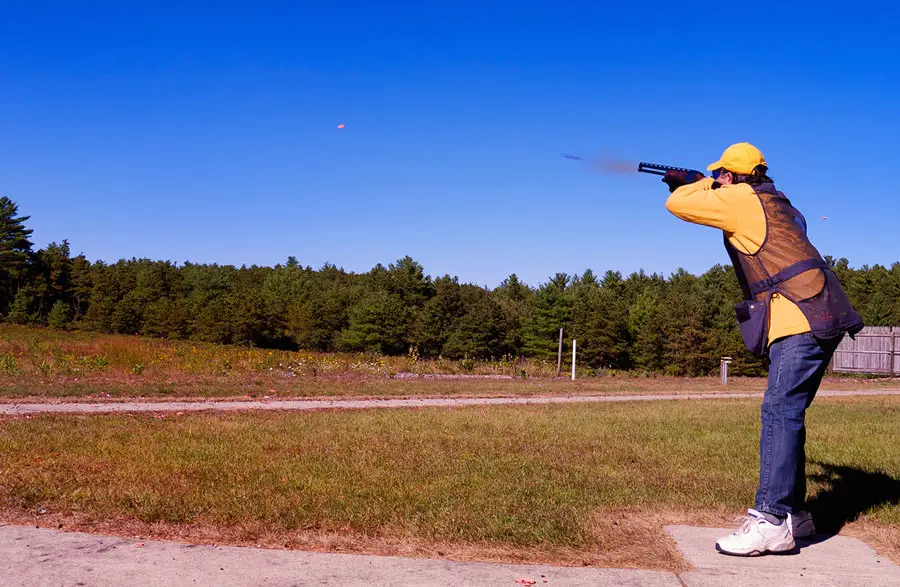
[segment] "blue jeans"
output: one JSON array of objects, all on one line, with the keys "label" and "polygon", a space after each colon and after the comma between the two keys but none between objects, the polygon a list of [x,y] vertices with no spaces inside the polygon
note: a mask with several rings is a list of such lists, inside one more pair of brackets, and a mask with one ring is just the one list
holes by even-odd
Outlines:
[{"label": "blue jeans", "polygon": [[818,340],[810,332],[786,337],[775,341],[769,348],[770,367],[767,387],[761,409],[760,464],[760,478],[755,500],[755,509],[780,517],[804,508],[806,497],[805,413],[813,400],[835,350],[842,338],[826,341]]}]

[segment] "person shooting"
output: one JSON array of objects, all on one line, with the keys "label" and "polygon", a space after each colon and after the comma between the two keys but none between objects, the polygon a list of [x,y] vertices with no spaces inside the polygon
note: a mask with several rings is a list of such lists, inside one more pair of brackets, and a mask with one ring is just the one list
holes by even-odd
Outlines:
[{"label": "person shooting", "polygon": [[813,400],[835,350],[846,333],[852,336],[863,328],[863,320],[850,304],[841,284],[808,238],[805,218],[782,192],[776,189],[762,152],[747,142],[730,145],[718,160],[708,166],[711,177],[694,170],[641,163],[639,171],[658,174],[671,190],[665,208],[681,220],[722,230],[725,245],[745,298],[735,309],[744,342],[753,355],[769,358],[768,384],[761,407],[760,472],[754,507],[749,509],[738,530],[716,541],[716,549],[725,555],[750,556],[795,550],[795,539],[814,535],[816,526],[806,508],[805,414]]}]

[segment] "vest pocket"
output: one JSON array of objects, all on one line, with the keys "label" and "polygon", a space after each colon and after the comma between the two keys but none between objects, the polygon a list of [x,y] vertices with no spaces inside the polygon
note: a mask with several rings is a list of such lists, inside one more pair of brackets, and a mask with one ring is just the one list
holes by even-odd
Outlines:
[{"label": "vest pocket", "polygon": [[754,356],[763,357],[767,355],[768,341],[768,305],[765,301],[749,300],[735,306],[735,310],[744,343],[747,348]]}]

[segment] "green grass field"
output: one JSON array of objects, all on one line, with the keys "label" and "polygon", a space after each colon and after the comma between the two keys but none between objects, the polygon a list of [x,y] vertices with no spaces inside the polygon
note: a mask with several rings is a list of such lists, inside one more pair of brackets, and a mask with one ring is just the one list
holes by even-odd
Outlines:
[{"label": "green grass field", "polygon": [[[221,541],[349,549],[620,566],[678,567],[678,558],[660,530],[666,520],[725,522],[752,503],[757,473],[758,401],[712,400],[708,401],[509,407],[269,414],[265,413],[135,416],[38,417],[4,420],[0,426],[0,493],[9,519],[41,519],[34,512],[61,523],[184,537],[216,537]],[[818,400],[808,415],[811,506],[821,526],[837,528],[861,515],[860,528],[874,529],[877,546],[900,537],[900,456],[895,444],[900,430],[900,400],[893,398]]]}]

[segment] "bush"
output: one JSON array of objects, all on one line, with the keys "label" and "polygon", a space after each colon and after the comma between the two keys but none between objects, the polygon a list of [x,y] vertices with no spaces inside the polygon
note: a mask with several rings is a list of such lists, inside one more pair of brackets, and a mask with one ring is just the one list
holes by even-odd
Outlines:
[{"label": "bush", "polygon": [[48,316],[48,325],[53,328],[60,329],[67,329],[71,321],[71,315],[69,305],[60,300],[53,305]]},{"label": "bush", "polygon": [[6,321],[12,324],[26,324],[30,322],[31,318],[29,312],[29,308],[31,301],[31,297],[24,289],[20,289],[16,294],[12,303],[6,316]]}]

